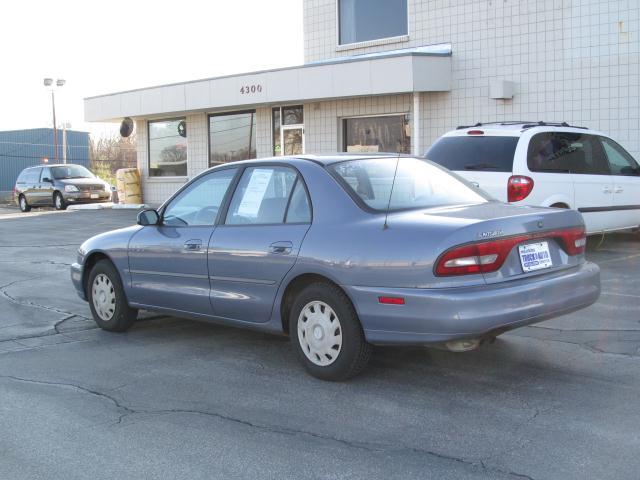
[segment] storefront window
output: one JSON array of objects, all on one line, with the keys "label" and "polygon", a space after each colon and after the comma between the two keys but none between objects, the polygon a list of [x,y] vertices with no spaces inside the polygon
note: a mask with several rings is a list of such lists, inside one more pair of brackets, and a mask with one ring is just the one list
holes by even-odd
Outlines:
[{"label": "storefront window", "polygon": [[304,110],[302,105],[276,107],[272,109],[273,141],[273,156],[288,155],[298,155],[304,153]]},{"label": "storefront window", "polygon": [[339,0],[339,41],[341,45],[399,36],[407,35],[408,31],[407,8],[407,0]]},{"label": "storefront window", "polygon": [[148,121],[149,150],[149,176],[187,176],[187,135],[185,118],[178,119],[152,121]]},{"label": "storefront window", "polygon": [[349,118],[343,120],[343,152],[378,152],[411,153],[411,129],[408,115],[393,115],[389,116],[363,117]]},{"label": "storefront window", "polygon": [[255,110],[249,111],[209,115],[209,164],[212,166],[232,161],[250,159],[256,158],[256,117]]}]

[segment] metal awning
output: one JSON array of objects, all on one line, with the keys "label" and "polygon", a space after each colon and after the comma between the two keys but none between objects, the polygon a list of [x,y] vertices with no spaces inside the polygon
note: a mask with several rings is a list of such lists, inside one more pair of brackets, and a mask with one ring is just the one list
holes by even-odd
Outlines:
[{"label": "metal awning", "polygon": [[292,102],[306,102],[363,96],[436,91],[449,91],[451,87],[451,45],[445,44],[346,57],[292,67],[239,74],[133,90],[85,98],[85,121],[111,121],[129,117],[146,117],[204,111]]}]

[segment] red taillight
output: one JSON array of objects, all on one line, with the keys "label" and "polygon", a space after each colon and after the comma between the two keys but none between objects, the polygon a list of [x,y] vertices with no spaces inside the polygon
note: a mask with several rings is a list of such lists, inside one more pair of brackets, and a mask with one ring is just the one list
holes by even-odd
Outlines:
[{"label": "red taillight", "polygon": [[484,131],[480,130],[470,130],[466,133],[469,135],[484,135]]},{"label": "red taillight", "polygon": [[507,194],[508,202],[516,202],[525,199],[531,192],[534,186],[534,182],[532,178],[526,176],[514,175],[509,178],[507,188]]},{"label": "red taillight", "polygon": [[584,226],[567,229],[519,235],[490,241],[485,241],[452,248],[441,255],[436,264],[435,271],[436,276],[448,276],[496,272],[503,264],[507,256],[517,244],[534,239],[545,238],[555,238],[568,255],[572,256],[584,253],[586,244],[586,236]]},{"label": "red taillight", "polygon": [[379,299],[379,303],[383,304],[398,305],[404,305],[405,301],[403,297],[392,297],[380,296]]}]

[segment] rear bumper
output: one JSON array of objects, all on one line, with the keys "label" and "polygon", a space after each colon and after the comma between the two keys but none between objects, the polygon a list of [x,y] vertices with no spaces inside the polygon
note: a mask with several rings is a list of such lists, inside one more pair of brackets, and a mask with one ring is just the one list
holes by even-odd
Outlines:
[{"label": "rear bumper", "polygon": [[[459,339],[483,337],[565,314],[591,305],[598,299],[600,292],[600,270],[597,265],[587,262],[567,271],[563,271],[543,276],[509,282],[471,287],[436,289],[398,289],[367,287],[344,287],[354,304],[361,320],[366,339],[373,344],[410,344],[419,345],[445,342]],[[405,305],[381,305],[378,300],[379,296],[396,296],[405,298]]]},{"label": "rear bumper", "polygon": [[70,273],[72,282],[78,294],[83,300],[87,301],[86,294],[84,288],[82,279],[83,273],[83,266],[77,263],[73,263],[70,268]]}]

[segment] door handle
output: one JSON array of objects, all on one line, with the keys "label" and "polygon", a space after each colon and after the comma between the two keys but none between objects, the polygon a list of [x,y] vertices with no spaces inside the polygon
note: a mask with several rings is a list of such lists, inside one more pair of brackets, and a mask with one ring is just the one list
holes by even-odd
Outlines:
[{"label": "door handle", "polygon": [[202,241],[200,240],[189,240],[184,243],[184,250],[191,251],[196,251],[200,250],[202,245]]},{"label": "door handle", "polygon": [[604,187],[603,189],[603,193],[612,193],[612,189],[609,187]]},{"label": "door handle", "polygon": [[617,186],[614,191],[616,192],[614,193],[621,193],[623,192],[623,188],[619,186]]},{"label": "door handle", "polygon": [[291,241],[278,241],[280,242],[275,242],[270,245],[268,251],[272,254],[276,254],[287,255],[291,253],[293,245]]}]

